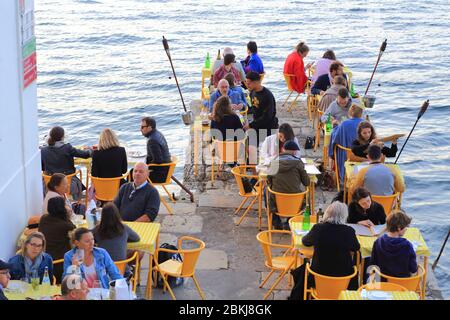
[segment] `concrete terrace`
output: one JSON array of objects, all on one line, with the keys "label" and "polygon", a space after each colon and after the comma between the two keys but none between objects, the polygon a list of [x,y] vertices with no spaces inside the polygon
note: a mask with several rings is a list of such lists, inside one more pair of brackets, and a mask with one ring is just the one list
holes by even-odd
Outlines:
[{"label": "concrete terrace", "polygon": [[[161,223],[160,245],[165,242],[176,245],[176,239],[183,235],[189,235],[202,239],[207,245],[201,254],[197,267],[196,276],[207,299],[216,300],[261,300],[276,278],[275,273],[263,289],[259,289],[259,284],[269,272],[264,265],[264,257],[256,236],[258,232],[258,215],[256,210],[251,210],[240,226],[235,226],[238,217],[233,214],[241,200],[236,183],[230,172],[225,173],[223,180],[210,181],[210,158],[207,143],[203,140],[202,147],[205,165],[199,165],[198,176],[194,176],[193,159],[193,149],[188,149],[186,153],[186,164],[184,170],[184,183],[194,194],[195,202],[191,203],[187,194],[175,185],[171,189],[179,199],[176,204],[171,204],[175,212],[171,216],[163,205],[156,221]],[[307,115],[305,101],[301,102],[291,113],[278,102],[277,113],[280,123],[288,122],[293,127],[300,144],[304,146],[306,137],[314,134]],[[187,279],[183,286],[173,288],[177,299],[201,299],[191,278]],[[427,299],[443,299],[438,287],[430,266],[427,281]],[[326,208],[336,192],[325,192],[316,187],[315,204],[316,212],[320,207]],[[291,294],[286,277],[268,299],[284,300]],[[138,289],[138,295],[144,297],[148,268],[148,256],[143,259],[141,285]],[[153,299],[171,300],[170,294],[158,288],[153,288]],[[320,146],[317,151],[306,150],[306,158],[322,159],[322,149]],[[191,108],[195,114],[199,113],[200,101],[192,101]],[[267,219],[263,212],[262,230],[267,229]],[[192,129],[191,131],[191,144],[194,140]]]}]

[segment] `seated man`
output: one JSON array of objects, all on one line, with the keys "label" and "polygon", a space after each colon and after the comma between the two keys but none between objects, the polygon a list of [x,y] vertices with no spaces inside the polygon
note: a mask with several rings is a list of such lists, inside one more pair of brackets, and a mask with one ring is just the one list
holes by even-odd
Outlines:
[{"label": "seated man", "polygon": [[4,294],[3,291],[8,285],[9,281],[11,277],[9,271],[12,267],[12,265],[3,261],[4,260],[0,260],[0,300],[8,300]]},{"label": "seated man", "polygon": [[[214,104],[220,96],[228,96],[232,102],[231,106],[233,110],[241,110],[245,106],[246,102],[245,100],[242,101],[241,94],[236,91],[230,89],[229,82],[224,78],[219,81],[217,90],[210,96],[209,108],[209,112],[212,113]],[[226,76],[234,76],[231,73]]]},{"label": "seated man", "polygon": [[257,46],[256,42],[252,41],[250,41],[247,45],[247,53],[248,55],[246,59],[240,62],[244,66],[244,70],[246,74],[251,71],[261,74],[264,73],[264,67],[262,61],[257,52]]},{"label": "seated man", "polygon": [[159,193],[156,188],[151,185],[147,180],[149,172],[147,165],[145,163],[139,162],[134,166],[133,175],[134,181],[123,185],[121,187],[118,194],[114,200],[114,204],[116,205],[120,212],[123,221],[153,222],[155,219],[158,213],[160,205],[160,200]]},{"label": "seated man", "polygon": [[65,276],[61,284],[61,295],[55,296],[54,295],[53,300],[87,300],[87,294],[89,293],[89,289],[86,280],[83,279],[81,275],[75,274],[70,274]]},{"label": "seated man", "polygon": [[[274,192],[289,193],[299,193],[305,191],[310,182],[302,161],[294,155],[301,149],[296,142],[292,140],[289,140],[284,143],[279,157],[271,161],[268,171],[268,181],[271,188]],[[289,230],[289,226],[287,220],[283,225],[279,216],[275,214],[277,212],[274,194],[270,194],[269,204],[271,213],[273,214],[273,225],[275,229],[282,229]]]},{"label": "seated man", "polygon": [[[234,54],[232,49],[228,47],[223,48],[222,59],[218,60],[215,61],[212,70],[212,74],[214,74],[217,70],[219,68],[224,64],[224,59],[225,55],[230,54]],[[240,77],[240,78],[243,82],[245,79],[245,75],[246,75],[244,71],[241,63],[237,62],[233,62],[232,64],[234,68],[235,68],[238,70]]]},{"label": "seated man", "polygon": [[325,111],[331,103],[335,101],[338,95],[338,93],[339,89],[347,87],[346,86],[346,81],[344,77],[342,76],[337,76],[335,77],[334,77],[332,86],[328,89],[325,92],[321,98],[319,103],[318,105],[318,109],[322,111]]},{"label": "seated man", "polygon": [[338,90],[338,94],[336,100],[330,104],[320,119],[322,123],[326,123],[330,113],[333,127],[337,126],[343,121],[347,119],[348,113],[350,108],[352,104],[352,100],[347,89],[343,87]]},{"label": "seated man", "polygon": [[323,95],[327,89],[331,86],[332,80],[335,76],[339,75],[343,76],[344,74],[343,69],[344,67],[342,63],[338,61],[334,61],[330,66],[330,72],[327,74],[321,75],[315,82],[312,88],[311,89],[311,94],[316,95],[318,94]]},{"label": "seated man", "polygon": [[[334,147],[338,144],[342,146],[347,148],[351,148],[353,142],[357,136],[357,128],[360,122],[364,120],[361,119],[363,113],[363,109],[357,105],[353,104],[349,111],[349,119],[343,121],[340,125],[333,129],[330,140],[330,143],[328,147],[328,155],[331,159],[330,164],[332,164],[334,159]],[[346,151],[344,150],[338,149],[336,159],[338,164],[333,164],[338,166],[340,183],[342,184],[344,180],[344,173],[345,171],[344,164],[346,160]]]},{"label": "seated man", "polygon": [[[171,156],[169,150],[168,145],[164,136],[161,132],[156,129],[156,122],[153,118],[149,117],[144,117],[141,121],[141,133],[148,139],[147,144],[147,153],[146,164],[156,164],[171,163]],[[156,183],[165,182],[169,168],[168,165],[164,167],[152,167],[149,178],[152,182]]]},{"label": "seated man", "polygon": [[224,78],[225,75],[232,72],[235,77],[235,85],[239,85],[241,81],[240,75],[237,69],[233,66],[233,62],[235,61],[235,57],[234,54],[226,54],[224,58],[224,64],[217,69],[214,73],[213,80],[213,84],[217,89],[218,83],[219,81]]},{"label": "seated man", "polygon": [[370,162],[369,166],[366,167],[359,170],[350,187],[350,192],[352,193],[359,187],[364,187],[373,195],[388,196],[398,192],[403,193],[405,190],[405,186],[399,172],[394,170],[381,162],[382,152],[380,146],[376,144],[369,145],[367,156]]}]

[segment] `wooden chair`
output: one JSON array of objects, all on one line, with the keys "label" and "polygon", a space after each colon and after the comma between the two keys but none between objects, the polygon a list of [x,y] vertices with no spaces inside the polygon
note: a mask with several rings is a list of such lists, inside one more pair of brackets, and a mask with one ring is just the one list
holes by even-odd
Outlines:
[{"label": "wooden chair", "polygon": [[[153,269],[160,273],[164,282],[164,291],[167,287],[171,295],[173,300],[176,300],[175,296],[167,280],[168,276],[187,278],[188,277],[192,278],[200,295],[203,300],[206,299],[195,276],[195,268],[201,251],[205,248],[205,244],[202,240],[188,236],[183,236],[178,239],[178,250],[172,250],[164,248],[158,248],[155,260],[155,266]],[[159,252],[167,252],[173,254],[180,254],[182,258],[182,262],[176,260],[170,259],[160,264],[157,262],[158,260],[157,256]],[[187,241],[192,242],[198,245],[198,247],[194,249],[183,249],[183,244]]]},{"label": "wooden chair", "polygon": [[217,157],[219,165],[218,174],[220,171],[220,167],[227,163],[237,163],[246,164],[246,158],[245,149],[246,137],[245,139],[236,141],[222,141],[213,139],[212,143],[215,155],[211,157],[212,165],[211,177],[211,181],[215,181],[215,158]]},{"label": "wooden chair", "polygon": [[[309,193],[309,189],[307,186],[306,191],[299,193],[292,193],[292,194],[276,192],[274,191],[268,186],[269,199],[266,201],[270,201],[271,194],[273,194],[275,198],[275,202],[277,210],[276,214],[282,218],[291,218],[300,215],[302,206],[304,201],[307,197]],[[269,204],[268,227],[270,231],[272,228],[272,212],[270,212],[270,206]]]},{"label": "wooden chair", "polygon": [[[255,185],[255,186],[251,192],[246,192],[243,183],[243,179],[258,179],[257,175],[248,174],[247,171],[251,169],[255,169],[256,166],[252,165],[240,165],[240,166],[233,167],[231,171],[235,179],[239,189],[239,195],[244,198],[237,209],[235,210],[234,214],[238,214],[248,200],[251,199],[251,201],[249,205],[240,218],[236,226],[239,226],[249,211],[253,206],[258,199],[260,194],[262,191],[259,184]],[[261,230],[261,216],[259,216],[259,227]]]},{"label": "wooden chair", "polygon": [[[79,178],[81,182],[82,180],[82,174],[81,170],[77,169],[74,173],[66,175],[65,174],[68,184],[69,188],[68,189],[67,195],[70,195],[71,193],[70,188],[71,184],[71,180],[73,176],[79,175]],[[46,188],[51,178],[51,175],[47,175],[43,172],[42,171],[42,175]]]},{"label": "wooden chair", "polygon": [[[265,257],[265,266],[271,270],[267,277],[263,281],[260,285],[259,288],[263,287],[275,271],[281,272],[278,277],[263,298],[265,301],[269,295],[288,272],[301,262],[296,255],[288,255],[285,253],[293,253],[293,243],[290,231],[284,230],[266,230],[258,233],[257,235],[257,239],[261,246]],[[289,235],[290,239],[290,243],[289,245],[277,243],[274,242],[274,238],[278,238],[277,235]],[[284,251],[284,254],[276,255],[275,249]]]},{"label": "wooden chair", "polygon": [[398,203],[399,196],[400,194],[398,192],[394,194],[387,196],[371,195],[372,201],[376,202],[382,205],[384,209],[386,216],[387,217],[397,205]]},{"label": "wooden chair", "polygon": [[140,273],[139,256],[139,252],[135,251],[133,255],[129,258],[125,260],[117,261],[113,262],[118,269],[121,275],[124,276],[126,269],[126,267],[130,262],[135,261],[135,274],[133,274],[131,280],[130,278],[130,283],[132,283],[133,287],[133,292],[136,292],[137,281],[139,273]]},{"label": "wooden chair", "polygon": [[119,190],[120,186],[120,181],[126,177],[124,176],[117,177],[111,178],[101,178],[90,175],[90,179],[95,189],[95,199],[102,201],[113,201],[117,194]]},{"label": "wooden chair", "polygon": [[423,291],[421,287],[422,280],[425,274],[425,272],[424,268],[420,265],[418,265],[418,268],[417,275],[405,278],[401,278],[389,276],[382,273],[377,269],[374,269],[377,274],[383,279],[386,279],[388,283],[396,284],[401,286],[405,288],[409,291],[414,291],[420,295],[421,299],[424,299]]},{"label": "wooden chair", "polygon": [[[170,200],[174,203],[176,203],[175,199],[173,197],[167,189],[166,186],[171,184],[172,176],[174,172],[176,165],[178,161],[176,157],[172,155],[172,162],[168,163],[158,164],[147,164],[149,170],[156,167],[168,167],[168,171],[166,176],[166,180],[163,182],[152,182],[149,177],[148,181],[154,186],[161,186],[164,190],[168,196]],[[173,210],[172,209],[160,194],[160,197],[161,201],[166,208],[168,210],[169,214],[173,214]]]},{"label": "wooden chair", "polygon": [[[305,279],[304,300],[307,300],[307,295],[309,292],[314,299],[337,300],[341,291],[346,290],[348,286],[351,279],[357,275],[357,269],[355,265],[353,268],[353,272],[351,275],[340,277],[335,277],[322,275],[311,270],[309,263],[307,263],[306,266]],[[315,288],[308,289],[308,275],[311,274],[314,276],[315,284]]]}]

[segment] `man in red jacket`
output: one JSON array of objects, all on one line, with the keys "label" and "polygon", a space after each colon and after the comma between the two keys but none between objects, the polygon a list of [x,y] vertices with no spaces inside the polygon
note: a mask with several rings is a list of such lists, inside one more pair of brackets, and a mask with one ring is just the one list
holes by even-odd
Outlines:
[{"label": "man in red jacket", "polygon": [[[289,74],[294,76],[290,78],[291,85],[293,90],[299,93],[304,93],[305,87],[307,81],[307,77],[305,73],[305,69],[303,59],[307,56],[309,52],[309,48],[304,42],[300,42],[296,47],[296,50],[289,54],[285,61],[284,68],[284,74]],[[312,63],[308,63],[305,68],[309,69],[311,67]]]}]

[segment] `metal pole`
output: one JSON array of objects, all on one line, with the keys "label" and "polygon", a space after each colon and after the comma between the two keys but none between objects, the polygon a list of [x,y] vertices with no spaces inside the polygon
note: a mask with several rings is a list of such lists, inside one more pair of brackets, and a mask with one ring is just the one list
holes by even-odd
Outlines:
[{"label": "metal pole", "polygon": [[364,96],[366,95],[368,91],[371,84],[372,80],[377,68],[379,62],[381,57],[385,50],[387,45],[387,39],[385,39],[380,48],[380,49],[377,61],[375,66],[368,84],[366,88],[366,90]]},{"label": "metal pole", "polygon": [[193,202],[194,202],[194,196],[192,192],[178,180],[174,177],[176,176],[171,176],[171,179],[176,183],[186,192],[190,195],[190,201]]},{"label": "metal pole", "polygon": [[432,266],[432,267],[433,272],[440,258],[442,253],[443,253],[444,248],[450,235],[450,229],[447,234],[446,238],[442,246],[439,254],[436,260],[435,261]]}]

